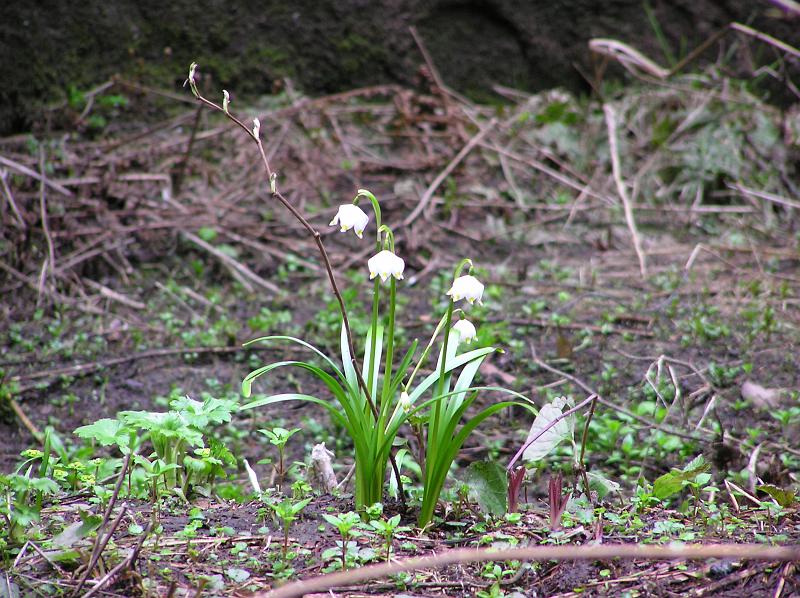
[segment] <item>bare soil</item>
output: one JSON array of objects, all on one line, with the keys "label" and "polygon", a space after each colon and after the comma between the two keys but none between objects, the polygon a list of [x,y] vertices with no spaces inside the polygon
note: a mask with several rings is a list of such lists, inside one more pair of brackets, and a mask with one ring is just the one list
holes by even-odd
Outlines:
[{"label": "bare soil", "polygon": [[[643,276],[610,168],[604,121],[598,107],[558,95],[520,96],[502,111],[463,103],[435,85],[421,94],[393,87],[371,88],[314,100],[297,96],[278,106],[257,106],[267,151],[278,172],[281,189],[321,232],[355,314],[363,313],[367,295],[344,272],[363,269],[372,245],[327,229],[332,209],[366,187],[379,197],[407,266],[401,319],[406,340],[424,336],[433,325],[445,278],[463,256],[475,260],[487,285],[486,307],[476,313],[489,341],[506,348],[483,368],[482,383],[512,386],[542,405],[554,393],[602,397],[590,432],[586,468],[622,482],[623,490],[599,503],[611,514],[635,514],[641,526],[583,524],[576,519],[553,541],[546,501],[547,475],[570,461],[563,452],[529,475],[521,519],[488,523],[475,507],[444,500],[434,528],[397,535],[392,558],[440,552],[455,546],[555,542],[753,542],[799,543],[800,523],[796,502],[775,518],[730,488],[715,497],[730,508],[727,525],[660,506],[636,507],[632,502],[638,478],[651,481],[702,452],[713,465],[714,481],[749,479],[782,487],[797,487],[800,420],[778,421],[775,412],[798,407],[799,286],[796,206],[748,192],[760,166],[733,178],[706,182],[690,198],[670,182],[668,156],[697,140],[688,133],[658,147],[633,124],[634,108],[620,108],[625,178],[655,179],[666,198],[635,194],[635,220],[647,262]],[[294,347],[240,348],[244,341],[291,325],[335,354],[339,328],[313,244],[269,198],[253,148],[235,127],[205,111],[172,114],[157,127],[109,129],[96,141],[72,132],[35,142],[19,138],[0,140],[0,154],[15,162],[8,180],[22,223],[7,201],[2,211],[0,365],[13,398],[32,424],[25,427],[6,399],[0,421],[0,472],[12,472],[22,450],[36,444],[32,433],[51,425],[70,443],[75,428],[126,409],[156,409],[174,386],[193,397],[205,392],[234,392],[253,364],[299,355]],[[261,504],[197,497],[191,502],[207,517],[194,539],[177,536],[189,521],[188,506],[177,501],[161,507],[159,543],[146,542],[136,561],[101,592],[105,595],[193,595],[202,586],[209,595],[239,595],[276,586],[275,569],[283,532]],[[526,596],[629,595],[792,596],[800,590],[793,564],[741,561],[724,562],[517,563],[499,588]],[[334,447],[340,478],[350,469],[349,443],[314,406],[300,405],[240,415],[218,437],[231,439],[234,456],[255,462],[265,456],[254,431],[273,422],[303,427],[302,442],[289,443],[289,460],[304,460],[311,442],[324,440]],[[334,590],[339,595],[473,595],[492,586],[481,566],[463,565]],[[348,494],[315,497],[291,529],[294,577],[316,576],[336,562],[321,556],[338,538],[320,516],[353,508]],[[506,463],[523,441],[531,418],[511,410],[479,429],[459,456],[459,467],[486,457]],[[55,594],[75,588],[76,574],[52,564],[31,549],[14,570],[16,583],[30,591],[46,582]],[[797,139],[783,147],[767,192],[784,200],[795,191],[799,165]],[[657,370],[681,391],[661,418],[639,411]],[[549,139],[535,117],[562,103],[579,115],[575,135]],[[127,523],[147,524],[152,506],[129,501],[130,519],[113,537],[118,556],[138,542]],[[41,527],[44,537],[77,517],[77,509],[61,501],[47,506]],[[324,392],[312,380],[277,375],[260,391]],[[268,332],[246,323],[264,308],[289,311],[292,322],[270,323]],[[683,105],[677,120],[718,90],[709,83]],[[484,126],[491,130],[453,169],[447,167]],[[414,526],[415,510],[387,501],[386,514],[400,513],[404,524]],[[410,221],[424,191],[445,168],[449,173]],[[746,380],[770,390],[769,397],[742,394]],[[605,421],[622,421],[631,430],[614,439]],[[380,551],[378,537],[365,533],[356,544]],[[232,567],[248,569],[249,578],[236,582],[225,572]],[[777,127],[791,118],[759,105]],[[626,442],[651,447],[644,451],[622,454]],[[206,245],[196,242],[202,228],[216,231]],[[589,156],[580,165],[569,160],[574,150]],[[229,478],[246,485],[241,465]],[[752,163],[769,160],[753,145]],[[673,93],[655,85],[642,94]],[[662,532],[665,520],[681,531]],[[146,110],[147,96],[133,98]],[[270,467],[256,468],[268,480]]]}]

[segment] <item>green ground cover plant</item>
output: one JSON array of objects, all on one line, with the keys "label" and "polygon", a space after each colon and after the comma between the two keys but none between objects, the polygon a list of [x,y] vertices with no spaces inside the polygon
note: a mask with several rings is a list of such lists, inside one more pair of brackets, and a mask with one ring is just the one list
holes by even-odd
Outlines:
[{"label": "green ground cover plant", "polygon": [[[0,329],[0,457],[8,464],[0,478],[0,594],[114,592],[123,595],[224,595],[292,590],[296,578],[320,584],[323,572],[353,576],[318,590],[364,592],[358,576],[385,566],[370,592],[497,596],[534,591],[543,595],[741,592],[786,595],[796,592],[798,509],[797,269],[795,112],[772,107],[720,65],[686,75],[617,87],[598,82],[598,98],[575,98],[558,91],[516,97],[507,106],[475,106],[448,95],[407,92],[311,99],[289,90],[241,113],[249,115],[229,128],[230,95],[224,93],[219,118],[204,109],[178,114],[159,130],[119,132],[112,120],[95,132],[104,139],[2,140],[0,156],[46,178],[45,183],[4,163],[0,196],[0,284],[4,291]],[[336,480],[326,493],[317,490],[310,454],[324,441]],[[615,174],[627,192],[648,270],[641,271]],[[604,104],[613,104],[616,128],[610,133]],[[183,192],[165,184],[176,172],[183,180]],[[265,170],[251,169],[254,143]],[[43,218],[55,250],[51,264]],[[612,135],[619,164],[612,167]]]}]

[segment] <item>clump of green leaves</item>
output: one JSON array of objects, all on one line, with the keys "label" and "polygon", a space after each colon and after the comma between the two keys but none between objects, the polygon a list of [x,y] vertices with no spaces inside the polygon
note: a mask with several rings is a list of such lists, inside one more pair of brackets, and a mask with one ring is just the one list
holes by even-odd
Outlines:
[{"label": "clump of green leaves", "polygon": [[[208,396],[202,402],[187,397],[175,397],[170,403],[171,410],[167,412],[129,411],[120,412],[116,419],[105,418],[74,430],[77,436],[95,441],[104,446],[115,446],[123,454],[133,454],[135,464],[141,469],[155,498],[159,497],[161,489],[187,497],[192,489],[205,486],[210,490],[218,477],[224,477],[224,467],[235,463],[233,456],[221,443],[213,439],[209,439],[207,448],[204,438],[210,426],[230,421],[232,411],[239,406],[232,399],[218,399]],[[148,440],[154,451],[146,456],[138,453]]]},{"label": "clump of green leaves", "polygon": [[25,530],[33,523],[39,520],[44,498],[56,494],[60,489],[59,485],[52,477],[54,469],[60,458],[53,454],[54,433],[49,429],[45,434],[43,450],[33,449],[23,451],[22,455],[25,461],[18,466],[15,473],[0,476],[0,517],[6,524],[0,532],[0,542],[9,541],[13,544],[21,544],[25,539]]}]

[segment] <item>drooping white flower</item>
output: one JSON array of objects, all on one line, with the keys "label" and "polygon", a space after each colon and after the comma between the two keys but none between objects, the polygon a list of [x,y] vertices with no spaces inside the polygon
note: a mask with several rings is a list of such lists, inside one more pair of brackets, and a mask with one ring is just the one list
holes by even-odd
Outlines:
[{"label": "drooping white flower", "polygon": [[251,467],[246,459],[244,459],[244,465],[248,475],[249,480],[253,488],[255,493],[260,494],[262,492],[257,476],[255,472]]},{"label": "drooping white flower", "polygon": [[450,289],[446,294],[452,296],[453,301],[458,301],[465,298],[471,305],[476,301],[481,304],[481,300],[484,289],[484,285],[478,281],[478,279],[471,275],[463,275],[456,279]]},{"label": "drooping white flower", "polygon": [[227,115],[229,111],[228,109],[230,101],[229,91],[223,89],[223,110]]},{"label": "drooping white flower", "polygon": [[403,279],[404,264],[404,260],[389,250],[383,250],[368,260],[368,267],[370,274],[370,279],[374,279],[376,276],[380,276],[382,281],[386,281],[391,275],[399,280]]},{"label": "drooping white flower", "polygon": [[368,215],[358,206],[353,204],[344,204],[339,206],[338,210],[336,215],[330,223],[331,226],[339,224],[341,232],[345,232],[351,228],[353,228],[356,235],[361,239],[364,231],[368,223],[369,219]]},{"label": "drooping white flower", "polygon": [[455,323],[451,329],[456,330],[460,333],[460,341],[469,344],[476,338],[477,334],[475,326],[469,321],[465,319],[462,319]]},{"label": "drooping white flower", "polygon": [[252,132],[254,137],[257,139],[261,138],[260,137],[260,132],[261,124],[259,119],[254,117],[253,122],[253,128]]},{"label": "drooping white flower", "polygon": [[412,405],[409,394],[405,391],[402,391],[400,397],[399,402],[399,406],[401,410],[405,413],[410,412]]}]

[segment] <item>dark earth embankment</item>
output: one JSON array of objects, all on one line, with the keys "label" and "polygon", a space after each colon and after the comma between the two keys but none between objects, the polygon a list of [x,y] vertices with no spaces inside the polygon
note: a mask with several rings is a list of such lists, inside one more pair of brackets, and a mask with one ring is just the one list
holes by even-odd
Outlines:
[{"label": "dark earth embankment", "polygon": [[[306,93],[329,93],[377,83],[414,83],[422,60],[408,29],[416,25],[448,85],[482,99],[496,82],[531,92],[557,86],[576,91],[588,90],[587,78],[594,69],[586,41],[594,37],[613,37],[630,44],[665,66],[732,21],[741,21],[796,45],[800,39],[798,22],[784,19],[770,3],[738,0],[665,1],[615,0],[600,3],[587,1],[557,2],[499,0],[454,2],[446,0],[323,0],[252,2],[161,2],[125,0],[111,3],[93,0],[80,3],[14,1],[3,4],[0,16],[0,135],[28,131],[40,118],[39,106],[69,99],[71,89],[89,89],[117,73],[155,88],[177,88],[189,63],[196,60],[214,80],[213,88],[224,87],[246,95],[266,95],[287,76]],[[767,46],[759,56],[747,57],[752,65],[775,59]],[[714,45],[707,58],[716,58],[720,46]]]}]

